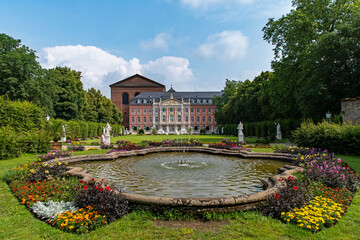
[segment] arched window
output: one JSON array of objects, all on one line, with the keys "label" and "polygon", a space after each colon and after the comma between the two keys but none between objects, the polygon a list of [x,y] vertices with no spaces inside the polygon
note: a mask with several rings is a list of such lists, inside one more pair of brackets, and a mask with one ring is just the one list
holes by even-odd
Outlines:
[{"label": "arched window", "polygon": [[123,93],[122,96],[122,103],[125,104],[129,104],[129,97],[128,93]]}]

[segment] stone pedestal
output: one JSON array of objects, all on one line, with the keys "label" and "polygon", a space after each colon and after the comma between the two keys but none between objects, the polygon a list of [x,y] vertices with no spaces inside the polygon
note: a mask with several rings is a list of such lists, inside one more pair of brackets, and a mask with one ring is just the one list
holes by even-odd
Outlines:
[{"label": "stone pedestal", "polygon": [[105,145],[110,145],[110,136],[105,136]]},{"label": "stone pedestal", "polygon": [[61,142],[66,142],[66,137],[61,137]]}]

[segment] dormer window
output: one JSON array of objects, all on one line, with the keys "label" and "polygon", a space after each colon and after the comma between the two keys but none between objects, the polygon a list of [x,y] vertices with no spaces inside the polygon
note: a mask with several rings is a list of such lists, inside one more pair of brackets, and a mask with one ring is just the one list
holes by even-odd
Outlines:
[{"label": "dormer window", "polygon": [[141,103],[141,99],[137,99],[137,103]]}]

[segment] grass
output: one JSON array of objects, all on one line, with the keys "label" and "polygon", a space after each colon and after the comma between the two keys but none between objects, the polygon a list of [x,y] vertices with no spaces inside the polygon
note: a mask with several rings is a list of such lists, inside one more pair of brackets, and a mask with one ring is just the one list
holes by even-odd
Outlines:
[{"label": "grass", "polygon": [[[60,231],[33,217],[29,211],[22,205],[18,201],[12,194],[9,188],[5,182],[1,179],[0,184],[0,239],[114,239],[358,239],[360,235],[360,196],[359,191],[355,196],[352,203],[344,217],[339,223],[330,228],[315,234],[309,232],[298,228],[293,225],[283,223],[277,220],[263,216],[255,211],[237,212],[224,217],[230,221],[227,225],[214,231],[199,230],[186,228],[179,229],[175,228],[157,227],[154,222],[154,215],[147,212],[133,212],[118,220],[104,227],[83,235],[78,236]],[[16,165],[25,163],[36,160],[36,154],[31,155],[24,155],[18,158],[0,161],[0,177],[2,179],[8,170]],[[356,156],[336,155],[349,163],[352,168],[360,173],[360,156]],[[107,150],[93,150],[95,151],[75,152],[74,155],[103,153]]]},{"label": "grass", "polygon": [[[190,139],[198,140],[205,143],[212,143],[219,142],[221,139],[226,138],[233,140],[237,140],[239,138],[235,136],[213,135],[158,135],[124,135],[126,136],[111,137],[111,141],[114,145],[118,140],[126,140],[135,143],[139,143],[142,141],[161,141],[164,139],[172,139],[180,141],[184,141]],[[86,140],[80,140],[79,142],[87,144],[96,143],[100,144],[100,139],[88,139]],[[255,143],[259,139],[255,137],[245,137],[245,142],[251,144]],[[285,140],[277,140],[276,143],[284,143],[287,141]]]}]

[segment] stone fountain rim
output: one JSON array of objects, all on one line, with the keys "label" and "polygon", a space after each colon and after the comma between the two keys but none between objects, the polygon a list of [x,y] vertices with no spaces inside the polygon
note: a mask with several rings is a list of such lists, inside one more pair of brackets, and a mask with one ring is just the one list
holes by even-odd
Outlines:
[{"label": "stone fountain rim", "polygon": [[[293,174],[302,171],[301,167],[290,165],[284,165],[284,167],[279,169],[280,173],[267,179],[261,180],[267,190],[255,193],[229,197],[199,198],[182,198],[160,197],[145,196],[143,195],[121,192],[121,193],[130,203],[146,205],[169,206],[174,206],[190,208],[217,208],[225,207],[230,208],[234,207],[248,209],[256,208],[255,205],[263,201],[269,196],[274,194],[277,190],[285,185],[284,181],[279,181],[280,178],[294,177]],[[170,152],[183,152],[184,148],[182,147],[157,147],[138,150],[119,152],[114,152],[109,154],[87,155],[69,157],[48,161],[49,163],[57,161],[70,163],[88,161],[115,160],[121,157],[135,156],[139,155],[140,156],[151,153]],[[206,147],[187,147],[186,152],[193,152],[215,154],[230,156],[236,156],[244,158],[271,159],[295,163],[295,159],[294,155],[281,153],[257,153],[242,151],[238,151],[222,149],[217,149]],[[76,176],[80,178],[85,182],[90,181],[93,177],[80,167],[70,167],[71,169],[65,172],[64,175],[72,176]]]}]

